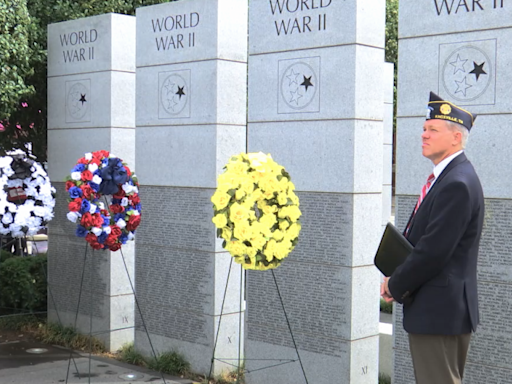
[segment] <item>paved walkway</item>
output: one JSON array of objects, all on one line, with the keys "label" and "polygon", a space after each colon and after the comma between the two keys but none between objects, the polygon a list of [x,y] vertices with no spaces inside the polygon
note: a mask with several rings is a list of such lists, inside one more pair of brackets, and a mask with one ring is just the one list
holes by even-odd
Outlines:
[{"label": "paved walkway", "polygon": [[[164,380],[159,374],[140,367],[130,365],[111,359],[100,357],[93,357],[89,361],[88,354],[73,353],[73,359],[70,360],[70,351],[62,348],[50,346],[36,342],[22,341],[0,342],[0,384],[58,384],[65,383],[69,363],[69,375],[66,383],[95,384],[126,383],[137,384],[150,382],[154,384],[163,384]],[[191,384],[192,381],[165,375],[165,384]],[[75,364],[80,374],[80,378],[76,371]],[[45,350],[42,354],[41,348]]]}]

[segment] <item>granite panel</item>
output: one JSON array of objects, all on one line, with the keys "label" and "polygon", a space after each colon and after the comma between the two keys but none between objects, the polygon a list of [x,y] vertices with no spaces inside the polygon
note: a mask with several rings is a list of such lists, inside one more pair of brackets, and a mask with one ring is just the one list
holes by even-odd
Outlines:
[{"label": "granite panel", "polygon": [[399,8],[399,38],[404,39],[404,38],[434,34],[442,34],[457,33],[469,31],[478,31],[490,29],[497,29],[510,26],[510,18],[512,14],[512,8],[503,0],[421,0],[412,2],[401,2]]},{"label": "granite panel", "polygon": [[247,359],[245,363],[247,372],[245,376],[247,384],[262,384],[278,382],[285,384],[302,384],[308,382],[317,384],[332,384],[334,379],[337,383],[373,384],[377,382],[378,370],[378,336],[351,342],[341,342],[339,346],[342,356],[338,357],[302,350],[298,350],[304,371],[301,368],[297,353],[293,348],[271,345],[261,342],[250,340],[247,343],[246,353]]},{"label": "granite panel", "polygon": [[227,124],[246,125],[246,105],[247,65],[243,63],[211,60],[203,61],[145,67],[138,67],[137,72],[137,106],[136,121],[138,127],[163,125],[170,126],[178,125]]},{"label": "granite panel", "polygon": [[[508,47],[512,34],[512,28],[496,29],[483,32],[443,35],[399,40],[400,64],[398,71],[398,116],[425,116],[429,91],[433,91],[443,97],[477,114],[489,114],[510,113],[512,108],[509,102],[512,96],[512,90],[507,85],[508,63],[511,59],[511,52]],[[422,52],[421,56],[415,53]]]},{"label": "granite panel", "polygon": [[[272,0],[268,2],[260,1],[251,1],[249,5],[249,54],[255,54],[351,44],[356,43],[380,47],[384,47],[384,34],[385,4],[377,0],[370,0],[363,2],[343,2],[328,0]],[[343,23],[337,22],[344,19]]]},{"label": "granite panel", "polygon": [[257,123],[250,123],[248,129],[248,148],[250,152],[259,152],[270,153],[277,162],[284,166],[291,175],[292,179],[298,190],[317,192],[330,192],[353,193],[365,192],[380,193],[382,189],[382,122],[343,120],[334,121]]},{"label": "granite panel", "polygon": [[111,13],[48,25],[48,77],[74,74],[86,72],[94,72],[115,70],[135,72],[135,17]]},{"label": "granite panel", "polygon": [[236,61],[246,61],[247,53],[247,0],[189,0],[138,8],[136,13],[137,17],[137,67],[215,59],[218,58]]},{"label": "granite panel", "polygon": [[212,189],[185,188],[171,188],[141,185],[140,195],[143,206],[143,219],[137,231],[136,243],[137,265],[140,261],[145,259],[144,255],[148,247],[152,247],[155,253],[159,249],[162,254],[175,249],[179,251],[184,250],[188,252],[213,252],[215,245],[215,229],[211,219],[213,215],[213,209],[210,199],[214,192]]},{"label": "granite panel", "polygon": [[261,55],[254,55],[249,58],[248,96],[249,100],[249,122],[278,121],[287,121],[359,118],[382,121],[383,114],[382,76],[368,76],[368,73],[381,73],[383,65],[383,49],[354,45],[318,49],[309,49],[305,51],[292,51]]}]

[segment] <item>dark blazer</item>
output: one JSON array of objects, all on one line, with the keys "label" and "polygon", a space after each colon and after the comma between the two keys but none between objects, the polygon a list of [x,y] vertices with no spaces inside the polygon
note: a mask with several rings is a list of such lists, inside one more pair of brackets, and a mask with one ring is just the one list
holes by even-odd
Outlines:
[{"label": "dark blazer", "polygon": [[396,269],[389,281],[389,289],[394,299],[403,305],[403,325],[406,332],[419,334],[456,335],[474,332],[479,322],[477,283],[477,257],[484,216],[484,201],[482,189],[479,179],[472,165],[463,153],[451,161],[432,186],[410,223],[410,227],[407,237],[415,247],[413,251],[402,265]]}]

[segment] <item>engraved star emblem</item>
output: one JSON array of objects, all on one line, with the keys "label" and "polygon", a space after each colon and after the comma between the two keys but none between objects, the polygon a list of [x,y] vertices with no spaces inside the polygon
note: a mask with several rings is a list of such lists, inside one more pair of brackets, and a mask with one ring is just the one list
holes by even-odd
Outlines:
[{"label": "engraved star emblem", "polygon": [[296,74],[294,71],[292,67],[290,75],[285,76],[289,79],[289,86],[291,86],[293,84],[298,84],[297,79],[297,77],[301,74],[297,72]]},{"label": "engraved star emblem", "polygon": [[458,71],[462,71],[464,74],[465,72],[464,64],[469,60],[463,60],[461,59],[459,54],[457,54],[457,57],[455,61],[449,63],[454,67],[454,73],[455,75]]},{"label": "engraved star emblem", "polygon": [[307,77],[303,75],[304,80],[300,85],[305,87],[307,93],[308,87],[312,86],[310,87],[314,86],[311,82],[311,80],[312,76],[308,77]]},{"label": "engraved star emblem", "polygon": [[83,106],[84,102],[85,102],[87,101],[85,97],[87,95],[83,94],[79,94],[81,95],[81,99],[80,97],[79,102],[83,103],[82,104]]},{"label": "engraved star emblem", "polygon": [[181,87],[178,86],[178,91],[174,94],[179,95],[179,98],[181,101],[181,97],[184,96],[185,96],[184,89],[185,86]]},{"label": "engraved star emblem", "polygon": [[474,69],[468,73],[473,74],[476,76],[476,80],[478,81],[480,76],[484,74],[487,75],[487,74],[483,69],[484,64],[485,66],[485,62],[482,63],[478,65],[476,62],[473,62],[474,65]]},{"label": "engraved star emblem", "polygon": [[179,103],[175,101],[173,97],[172,99],[168,99],[168,109],[172,109],[174,112],[174,107]]},{"label": "engraved star emblem", "polygon": [[296,91],[290,91],[291,96],[290,103],[294,102],[294,100],[297,106],[298,104],[299,99],[303,97],[303,95],[301,95],[298,88],[297,89]]},{"label": "engraved star emblem", "polygon": [[167,90],[167,96],[168,94],[173,92],[173,89],[175,85],[175,83],[171,83],[170,81],[167,81],[166,85],[164,86]]},{"label": "engraved star emblem", "polygon": [[455,80],[455,81],[457,84],[457,90],[454,92],[457,93],[461,92],[464,96],[465,98],[467,89],[473,87],[469,84],[467,84],[467,79],[465,76],[464,79],[461,81],[459,81]]}]

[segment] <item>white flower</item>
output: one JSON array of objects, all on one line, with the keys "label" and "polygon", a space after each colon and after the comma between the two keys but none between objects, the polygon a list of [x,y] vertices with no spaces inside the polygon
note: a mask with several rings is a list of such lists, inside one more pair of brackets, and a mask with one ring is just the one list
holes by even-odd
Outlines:
[{"label": "white flower", "polygon": [[100,236],[102,232],[102,229],[97,227],[92,227],[91,230],[91,232],[97,236]]},{"label": "white flower", "polygon": [[84,157],[85,157],[86,160],[92,160],[93,156],[92,153],[88,152],[90,153],[86,153]]},{"label": "white flower", "polygon": [[98,171],[98,165],[94,163],[92,163],[88,165],[88,168],[91,173],[94,173],[97,169]]},{"label": "white flower", "polygon": [[26,225],[30,228],[35,228],[36,230],[40,227],[42,223],[42,219],[38,217],[36,217],[30,216],[26,221]]},{"label": "white flower", "polygon": [[127,206],[128,204],[128,199],[127,197],[123,197],[121,200],[120,205],[123,206]]},{"label": "white flower", "polygon": [[121,229],[125,228],[126,227],[126,223],[123,219],[119,219],[116,223],[117,226]]},{"label": "white flower", "polygon": [[36,216],[43,217],[46,213],[47,215],[47,208],[43,206],[35,206],[33,211]]},{"label": "white flower", "polygon": [[12,180],[8,180],[7,185],[8,187],[13,188],[18,187],[22,187],[23,185],[23,181],[20,179],[16,179]]},{"label": "white flower", "polygon": [[0,167],[3,168],[10,167],[10,163],[11,165],[13,158],[9,156],[4,156],[6,157],[0,157]]},{"label": "white flower", "polygon": [[[32,227],[27,230],[27,235],[30,236],[36,235],[39,230],[40,229],[43,227]],[[37,245],[34,244],[36,248],[37,248]]]},{"label": "white flower", "polygon": [[99,202],[98,205],[100,209],[101,210],[105,209],[105,206],[103,202]]},{"label": "white flower", "polygon": [[129,232],[127,236],[128,241],[129,240],[133,240],[135,236],[134,235],[132,232]]},{"label": "white flower", "polygon": [[13,217],[11,213],[9,212],[8,212],[4,214],[1,221],[2,221],[3,224],[9,224],[13,222]]},{"label": "white flower", "polygon": [[68,212],[67,215],[68,220],[74,223],[76,223],[76,222],[80,216],[81,215],[77,212]]},{"label": "white flower", "polygon": [[140,213],[138,210],[133,210],[131,211],[133,216],[137,216],[141,214]]},{"label": "white flower", "polygon": [[101,185],[102,179],[99,175],[98,175],[94,175],[92,181],[94,183],[99,185],[100,183]]},{"label": "white flower", "polygon": [[104,226],[103,229],[104,232],[108,234],[112,233],[111,232],[111,230],[110,226]]},{"label": "white flower", "polygon": [[12,203],[8,202],[10,203],[7,203],[7,207],[10,212],[15,213],[17,209],[16,205]]},{"label": "white flower", "polygon": [[1,226],[0,227],[0,234],[5,235],[10,234],[10,229],[7,227],[8,228]]},{"label": "white flower", "polygon": [[136,193],[138,193],[138,189],[137,186],[131,185],[127,183],[122,186],[122,187],[126,194],[129,194],[133,192]]},{"label": "white flower", "polygon": [[90,204],[90,208],[89,212],[90,214],[94,214],[96,211],[97,207],[98,206],[92,203]]},{"label": "white flower", "polygon": [[81,172],[72,172],[71,174],[71,178],[74,180],[78,181],[81,180]]}]

